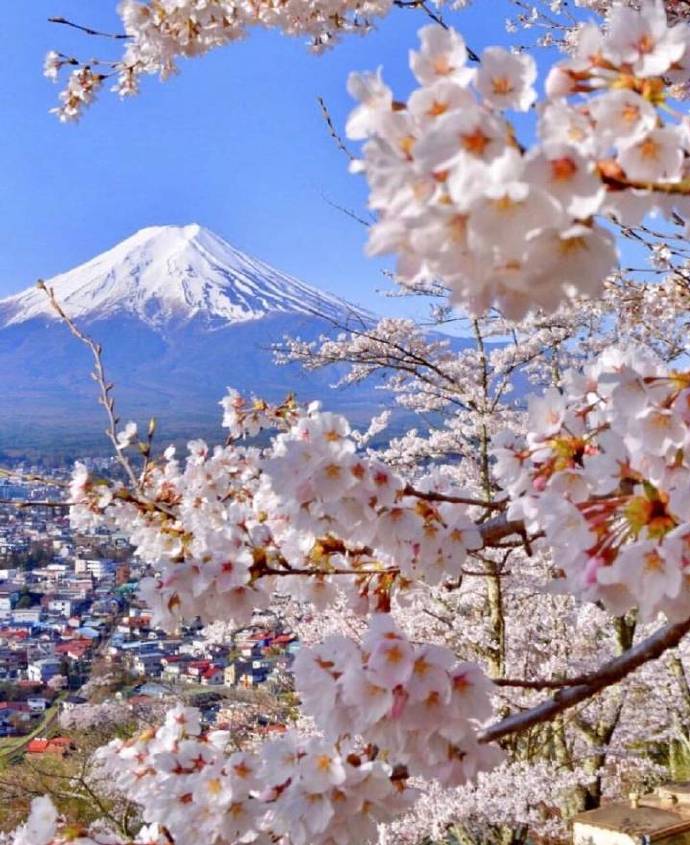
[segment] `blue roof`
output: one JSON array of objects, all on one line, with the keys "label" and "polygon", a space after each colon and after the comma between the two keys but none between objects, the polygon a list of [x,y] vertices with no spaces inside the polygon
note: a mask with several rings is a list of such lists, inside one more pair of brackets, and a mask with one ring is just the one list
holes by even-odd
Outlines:
[{"label": "blue roof", "polygon": [[136,687],[134,691],[137,695],[147,695],[155,697],[162,697],[170,693],[170,688],[155,683],[147,682]]}]

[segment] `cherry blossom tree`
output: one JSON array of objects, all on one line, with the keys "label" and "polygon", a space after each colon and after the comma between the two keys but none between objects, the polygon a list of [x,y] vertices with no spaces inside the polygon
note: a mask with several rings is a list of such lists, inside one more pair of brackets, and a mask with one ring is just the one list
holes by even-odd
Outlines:
[{"label": "cherry blossom tree", "polygon": [[52,677],[47,683],[48,688],[55,692],[62,690],[67,686],[67,678],[63,675],[59,674]]},{"label": "cherry blossom tree", "polygon": [[[96,763],[118,792],[140,807],[143,826],[134,836],[104,824],[78,833],[80,845],[239,843],[318,845],[422,840],[526,842],[529,835],[561,840],[569,814],[662,774],[673,760],[654,751],[688,747],[690,592],[690,374],[687,369],[689,137],[683,98],[690,76],[690,29],[685,2],[516,3],[515,44],[524,47],[533,28],[539,44],[562,48],[537,95],[537,65],[530,50],[489,47],[478,56],[443,18],[464,2],[436,8],[419,2],[245,3],[224,0],[123,1],[124,55],[104,66],[51,52],[46,61],[47,76],[70,72],[57,115],[75,119],[111,75],[120,94],[136,93],[141,74],[170,75],[180,58],[200,55],[265,25],[308,38],[316,51],[369,27],[395,5],[417,7],[429,17],[409,60],[417,85],[405,102],[396,98],[380,72],[352,74],[347,87],[357,102],[345,130],[362,151],[350,168],[367,179],[373,220],[367,250],[395,256],[395,280],[411,295],[432,296],[437,324],[462,320],[474,344],[463,350],[407,321],[388,319],[309,344],[287,338],[277,354],[312,368],[347,362],[349,383],[379,373],[399,404],[419,415],[420,425],[376,448],[387,414],[359,433],[341,416],[291,398],[275,406],[231,392],[222,400],[225,445],[191,441],[185,457],[168,448],[160,456],[132,422],[121,429],[97,345],[65,314],[51,289],[43,288],[74,334],[91,348],[109,435],[127,483],[106,482],[77,464],[69,491],[72,523],[81,531],[105,525],[125,534],[152,572],[140,589],[161,628],[199,617],[207,625],[241,626],[276,603],[292,618],[304,644],[293,667],[301,714],[283,737],[231,749],[227,732],[203,730],[197,710],[177,705],[158,727],[100,749]],[[57,845],[76,839],[50,802],[39,797],[13,845]],[[536,113],[534,137],[520,138],[514,115]],[[525,405],[512,397],[527,379],[535,391]],[[631,242],[649,259],[649,268],[632,262]]]},{"label": "cherry blossom tree", "polygon": [[[446,462],[445,471],[472,481],[483,490],[482,427],[487,426],[487,443],[501,427],[526,428],[526,414],[513,404],[510,378],[516,372],[528,372],[534,383],[547,387],[561,383],[561,375],[630,332],[622,291],[630,286],[611,285],[600,313],[590,305],[560,310],[556,315],[537,315],[520,325],[509,327],[496,313],[470,323],[475,333],[475,346],[452,352],[447,341],[428,340],[407,321],[390,321],[308,345],[291,339],[281,346],[280,356],[314,368],[347,362],[351,368],[341,380],[348,382],[376,374],[403,406],[418,411],[421,423],[430,410],[442,424],[426,426],[388,442],[378,455],[409,472],[420,462]],[[564,718],[557,725],[558,743],[512,742],[508,750],[510,761],[481,777],[482,790],[473,785],[457,795],[435,791],[433,801],[425,800],[419,814],[422,828],[430,823],[432,806],[438,807],[437,825],[452,825],[456,832],[481,829],[484,839],[490,826],[499,841],[538,832],[541,836],[567,835],[564,820],[572,811],[597,805],[604,794],[616,794],[662,772],[648,754],[667,741],[684,743],[677,721],[664,706],[647,722],[631,702],[658,700],[654,690],[662,688],[673,708],[687,712],[682,689],[683,665],[659,664],[651,675],[638,676],[579,711]],[[521,709],[540,699],[527,679],[543,674],[547,664],[552,675],[567,674],[571,665],[594,666],[604,651],[612,655],[628,649],[637,627],[633,617],[613,617],[590,604],[580,607],[565,595],[548,595],[534,586],[553,577],[553,560],[519,544],[496,555],[485,549],[464,571],[464,584],[450,596],[446,590],[415,605],[417,619],[427,617],[417,636],[440,638],[485,663],[499,685],[504,705]],[[414,842],[421,828],[407,817],[396,828],[396,836],[407,830]],[[487,478],[490,497],[501,497],[490,464]],[[546,776],[554,783],[550,805],[541,801]],[[669,339],[678,313],[664,325]],[[472,622],[471,637],[457,622]],[[650,349],[657,345],[655,332],[647,337]],[[511,343],[491,341],[509,336],[514,333]],[[529,414],[542,412],[535,400]],[[619,313],[617,324],[604,316]],[[681,669],[679,686],[672,672]],[[664,346],[664,353],[674,356],[673,348]],[[405,624],[419,626],[410,616]],[[438,319],[450,319],[443,310]]]}]

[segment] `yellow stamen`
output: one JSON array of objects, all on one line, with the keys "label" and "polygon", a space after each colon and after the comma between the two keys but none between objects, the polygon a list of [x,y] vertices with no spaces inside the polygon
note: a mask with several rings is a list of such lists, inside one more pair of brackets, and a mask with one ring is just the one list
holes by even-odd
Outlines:
[{"label": "yellow stamen", "polygon": [[565,182],[570,181],[577,172],[578,169],[573,160],[567,157],[555,159],[550,162],[552,174],[552,179],[557,182]]},{"label": "yellow stamen", "polygon": [[510,79],[505,76],[497,77],[492,78],[492,84],[493,92],[498,95],[506,95],[511,93],[514,91],[514,87]]}]

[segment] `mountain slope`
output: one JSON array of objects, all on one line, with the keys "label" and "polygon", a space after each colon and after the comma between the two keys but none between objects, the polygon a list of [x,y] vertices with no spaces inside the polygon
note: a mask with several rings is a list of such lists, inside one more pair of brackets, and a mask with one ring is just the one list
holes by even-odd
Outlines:
[{"label": "mountain slope", "polygon": [[[336,297],[313,288],[241,252],[208,230],[194,224],[186,226],[161,226],[142,229],[113,248],[74,269],[49,280],[69,316],[91,321],[126,314],[136,317],[148,326],[160,329],[199,318],[208,329],[263,317],[274,312],[341,318],[348,314],[364,316],[364,312]],[[22,293],[0,300],[0,325],[11,325],[38,318],[56,319],[43,292],[29,288]]]},{"label": "mountain slope", "polygon": [[[368,323],[371,315],[334,296],[308,286],[235,249],[221,239],[199,226],[147,228],[74,270],[47,281],[68,314],[102,344],[108,376],[114,382],[121,418],[145,422],[152,415],[158,416],[162,440],[191,436],[221,437],[219,401],[228,385],[275,400],[292,391],[305,400],[319,398],[364,420],[376,403],[371,386],[337,393],[330,390],[338,372],[306,373],[296,366],[276,367],[269,346],[287,333],[308,340],[333,331],[333,320],[342,325]],[[0,454],[36,443],[47,449],[60,448],[77,455],[87,442],[90,450],[101,440],[104,420],[90,372],[90,355],[52,311],[44,293],[34,288],[0,301]]]}]

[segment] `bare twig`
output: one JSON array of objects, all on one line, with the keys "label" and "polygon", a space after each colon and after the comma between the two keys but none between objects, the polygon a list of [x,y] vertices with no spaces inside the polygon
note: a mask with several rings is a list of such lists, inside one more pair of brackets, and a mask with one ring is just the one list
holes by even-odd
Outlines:
[{"label": "bare twig", "polygon": [[59,479],[49,478],[33,473],[26,473],[0,468],[0,477],[15,479],[19,479],[24,482],[31,483],[40,483],[47,486],[60,487],[66,487],[68,483]]},{"label": "bare twig", "polygon": [[335,143],[338,149],[342,151],[346,155],[350,161],[354,161],[356,157],[349,149],[338,132],[332,119],[324,98],[318,95],[317,100],[331,137]]},{"label": "bare twig", "polygon": [[420,9],[426,13],[433,21],[445,29],[449,28],[448,26],[441,16],[441,15],[435,12],[422,0],[394,0],[394,5],[399,8],[414,9]]},{"label": "bare twig", "polygon": [[117,428],[118,418],[115,411],[115,402],[112,393],[113,385],[107,380],[102,358],[102,346],[75,325],[73,320],[67,315],[55,296],[53,288],[47,286],[43,280],[39,280],[37,284],[38,288],[46,293],[53,308],[68,327],[70,331],[74,336],[88,347],[92,354],[94,362],[94,370],[92,375],[98,386],[100,391],[99,401],[104,407],[108,420],[108,425],[105,431],[114,448],[118,461],[125,471],[134,489],[139,489],[140,485],[137,475],[117,437]]},{"label": "bare twig", "polygon": [[21,509],[36,507],[61,508],[68,508],[72,506],[72,502],[49,500],[27,500],[5,499],[0,499],[0,505],[6,505]]},{"label": "bare twig", "polygon": [[373,221],[368,221],[361,217],[355,212],[331,200],[322,192],[321,196],[327,204],[336,210],[339,211],[362,225],[368,228],[371,226]]},{"label": "bare twig", "polygon": [[133,36],[123,33],[111,33],[95,30],[89,27],[78,24],[68,20],[60,16],[49,17],[47,22],[64,25],[76,29],[89,35],[108,38],[118,40],[130,40]]}]

